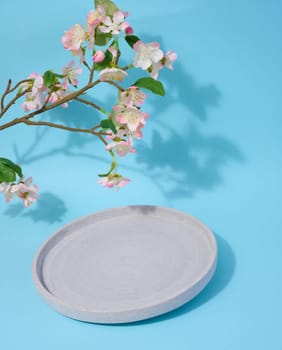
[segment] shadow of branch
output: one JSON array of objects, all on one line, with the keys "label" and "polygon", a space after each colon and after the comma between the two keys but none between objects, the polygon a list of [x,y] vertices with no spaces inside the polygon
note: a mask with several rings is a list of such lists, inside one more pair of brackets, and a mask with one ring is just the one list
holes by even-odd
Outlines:
[{"label": "shadow of branch", "polygon": [[[146,128],[152,131],[152,137],[150,142],[135,143],[138,150],[136,166],[124,167],[137,172],[142,172],[151,179],[154,184],[160,189],[167,198],[193,197],[198,190],[210,190],[223,183],[223,177],[224,167],[232,162],[242,163],[245,157],[236,145],[221,135],[209,135],[203,132],[201,125],[197,120],[202,122],[207,121],[210,108],[218,107],[222,98],[222,94],[217,86],[213,83],[201,84],[185,69],[184,60],[180,58],[176,64],[173,72],[163,69],[160,73],[160,78],[166,87],[166,98],[151,95],[148,103],[152,108],[152,123]],[[24,164],[29,163],[63,153],[67,157],[85,157],[95,160],[102,158],[83,152],[83,147],[92,141],[96,142],[96,138],[89,135],[74,133],[69,133],[65,144],[52,147],[44,152],[36,153],[36,147],[46,135],[46,131],[36,132],[35,139],[30,146],[22,155],[15,149],[18,164]],[[67,109],[59,108],[50,111],[48,117],[56,121],[62,122],[74,127],[89,128],[102,119],[98,111],[89,106],[73,101]],[[163,120],[164,113],[178,105],[184,106],[184,111],[179,114],[179,120]],[[130,81],[125,79],[125,84],[131,84],[140,74],[144,76],[144,72],[139,70],[131,70],[130,75]],[[158,41],[164,46],[160,37],[144,36],[146,42]],[[90,101],[100,104],[100,102],[87,95]],[[191,121],[192,117],[196,118],[194,125]],[[113,99],[112,104],[117,103]]]},{"label": "shadow of branch", "polygon": [[232,143],[223,137],[217,136],[205,136],[196,126],[192,126],[183,131],[185,136],[180,136],[177,132],[170,129],[168,138],[162,137],[157,129],[154,130],[150,144],[143,143],[137,155],[137,161],[141,165],[143,170],[157,185],[167,197],[171,198],[182,197],[191,197],[199,190],[210,190],[224,182],[222,174],[224,166],[233,161],[242,162],[244,158],[239,149]]},{"label": "shadow of branch", "polygon": [[36,222],[43,222],[51,224],[58,222],[62,222],[65,214],[66,214],[67,210],[65,203],[57,196],[49,192],[42,192],[37,202],[34,206],[24,210],[22,203],[12,204],[5,210],[4,215],[11,217],[9,218],[14,218],[19,216],[29,218]]}]

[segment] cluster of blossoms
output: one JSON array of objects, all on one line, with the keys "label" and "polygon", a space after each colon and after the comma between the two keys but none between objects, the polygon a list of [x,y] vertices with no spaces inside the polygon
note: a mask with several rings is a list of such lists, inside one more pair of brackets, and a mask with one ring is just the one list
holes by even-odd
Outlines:
[{"label": "cluster of blossoms", "polygon": [[34,184],[32,182],[32,177],[27,178],[29,179],[23,180],[25,179],[19,179],[21,180],[16,183],[6,183],[4,182],[0,183],[0,192],[4,192],[7,204],[8,203],[13,199],[14,195],[18,197],[22,200],[25,207],[28,207],[37,200],[39,196],[38,191],[38,187]]},{"label": "cluster of blossoms", "polygon": [[[134,153],[137,151],[133,146],[133,139],[141,139],[142,135],[141,130],[145,124],[145,119],[148,119],[148,114],[140,111],[140,108],[143,104],[146,97],[145,93],[135,86],[130,86],[129,88],[121,93],[118,103],[113,108],[111,116],[117,133],[108,133],[107,137],[111,142],[105,147],[108,151],[112,150],[117,154],[122,157],[126,156],[129,153]],[[118,174],[113,174],[111,173],[106,176],[102,177],[99,182],[102,186],[113,187],[115,186],[122,187],[127,184],[130,180]]]},{"label": "cluster of blossoms", "polygon": [[[24,92],[25,100],[20,106],[27,112],[41,108],[44,105],[51,104],[55,103],[59,101],[63,98],[67,96],[70,86],[78,86],[78,75],[82,74],[83,69],[79,66],[75,68],[75,64],[74,60],[71,60],[68,65],[62,68],[62,74],[57,74],[47,71],[51,75],[52,79],[52,84],[44,84],[44,76],[38,73],[34,72],[27,77],[29,81],[24,83],[20,85],[19,93]],[[62,103],[61,106],[66,108],[69,105],[66,103]]]},{"label": "cluster of blossoms", "polygon": [[[74,24],[70,29],[64,32],[62,43],[65,49],[71,52],[73,56],[78,58],[78,63],[74,59],[58,73],[48,69],[44,74],[32,73],[19,85],[18,96],[24,97],[21,107],[27,112],[29,121],[35,116],[30,111],[37,111],[36,115],[59,106],[68,107],[68,103],[75,99],[83,103],[90,103],[80,98],[85,92],[99,83],[108,83],[118,88],[118,97],[117,102],[109,112],[95,104],[91,105],[106,115],[106,119],[101,120],[100,124],[86,131],[98,137],[106,144],[105,148],[113,158],[111,167],[108,173],[101,175],[99,182],[102,186],[119,188],[125,186],[130,180],[117,173],[117,160],[116,155],[123,157],[130,153],[135,153],[134,140],[142,138],[142,130],[149,115],[141,110],[146,97],[142,88],[163,96],[165,92],[161,82],[157,80],[160,70],[164,68],[173,69],[172,65],[176,58],[176,54],[172,51],[165,53],[157,42],[145,43],[136,36],[133,29],[126,20],[128,13],[119,10],[111,0],[97,0],[96,10],[90,10],[86,18],[86,25]],[[24,200],[24,205],[28,206],[38,198],[37,187],[32,184],[31,177],[25,181],[20,179],[17,184],[5,182],[1,177],[1,168],[0,170],[0,191],[4,192],[8,202],[16,195]],[[119,39],[124,39],[134,52],[133,61],[124,68],[119,65],[120,54]],[[125,86],[117,85],[129,76],[128,71],[133,68],[140,68],[149,75]],[[88,84],[79,90],[71,90],[72,87],[78,88],[78,76],[83,73],[82,66],[86,67],[89,73]],[[53,122],[51,127],[57,127]],[[58,125],[61,129],[65,126]],[[80,131],[77,127],[75,131]]]}]

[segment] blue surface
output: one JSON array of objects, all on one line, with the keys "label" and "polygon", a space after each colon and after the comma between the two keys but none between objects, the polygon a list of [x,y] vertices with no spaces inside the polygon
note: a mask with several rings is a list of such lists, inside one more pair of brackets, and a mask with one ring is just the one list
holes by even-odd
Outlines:
[{"label": "blue surface", "polygon": [[[123,173],[132,179],[132,183],[118,193],[100,188],[96,183],[96,174],[107,167],[107,160],[98,141],[61,131],[20,126],[2,132],[0,140],[1,155],[19,161],[27,174],[32,174],[41,191],[41,199],[37,205],[24,211],[18,201],[6,206],[2,197],[0,204],[1,223],[0,228],[0,349],[96,349],[137,350],[152,349],[281,350],[282,302],[282,257],[281,253],[282,201],[281,185],[282,173],[281,155],[282,143],[282,68],[281,20],[282,2],[277,0],[226,1],[222,0],[174,1],[153,0],[149,3],[130,0],[123,0],[118,3],[132,14],[130,21],[136,30],[146,41],[159,40],[165,50],[174,49],[180,56],[173,72],[164,72],[161,76],[166,85],[167,98],[150,96],[145,108],[152,116],[146,127],[144,141],[137,145],[139,153],[123,161]],[[208,287],[195,299],[185,306],[169,314],[150,321],[125,326],[103,326],[74,321],[57,314],[42,302],[33,286],[31,278],[31,265],[33,257],[40,244],[62,225],[83,215],[106,208],[129,204],[154,204],[172,207],[190,213],[205,222],[217,235],[219,246],[219,261],[216,275]],[[62,49],[60,41],[63,31],[73,24],[83,21],[93,1],[53,0],[46,2],[13,0],[2,3],[0,16],[1,66],[1,90],[9,77],[20,80],[33,71],[43,71],[48,68],[58,69],[69,61],[69,54]],[[83,126],[91,117],[89,110],[74,104],[67,110],[56,110],[47,117],[58,122],[67,117],[71,125]],[[98,100],[112,97],[112,91],[97,94]],[[12,117],[20,113],[15,107]]]}]

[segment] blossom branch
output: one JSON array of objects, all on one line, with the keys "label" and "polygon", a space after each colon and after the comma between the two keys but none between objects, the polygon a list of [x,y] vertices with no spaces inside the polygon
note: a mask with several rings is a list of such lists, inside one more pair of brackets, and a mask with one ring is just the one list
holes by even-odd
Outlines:
[{"label": "blossom branch", "polygon": [[[100,174],[99,182],[102,186],[119,188],[125,186],[130,180],[117,173],[117,167],[118,163],[116,155],[122,157],[130,153],[135,153],[137,149],[133,147],[134,140],[142,138],[142,129],[146,123],[148,114],[140,110],[147,95],[141,89],[146,89],[161,96],[165,94],[162,83],[157,80],[159,71],[165,67],[173,70],[172,62],[176,59],[176,54],[171,50],[164,54],[158,42],[145,43],[133,34],[133,29],[125,19],[129,13],[121,11],[111,0],[101,0],[95,10],[90,10],[86,19],[86,27],[81,24],[76,24],[63,33],[62,42],[64,48],[80,58],[78,66],[73,59],[59,73],[49,69],[42,74],[34,72],[25,79],[18,82],[12,87],[12,79],[8,80],[6,88],[0,100],[0,119],[23,95],[25,99],[21,105],[26,114],[0,125],[0,131],[21,123],[32,126],[46,126],[73,132],[87,133],[98,137],[112,157],[111,167],[106,174]],[[94,108],[108,117],[89,129],[69,126],[48,121],[31,119],[59,106],[65,107],[74,100]],[[16,195],[24,201],[24,205],[28,206],[38,198],[38,188],[32,184],[32,178],[24,179],[21,168],[6,158],[0,158],[0,168],[5,169],[0,174],[0,191],[5,193],[7,203]],[[84,97],[85,93],[101,82],[104,82],[114,86],[118,91],[118,98],[110,112]],[[121,36],[136,53],[132,63],[126,65],[122,68],[118,64],[121,54],[119,43]],[[133,85],[124,88],[118,84],[128,75],[126,71],[134,67],[147,72],[151,76],[138,79]],[[82,64],[86,67],[88,74],[88,81],[82,88],[78,89],[78,76],[83,73]],[[86,61],[87,48],[92,60],[91,64]],[[6,96],[18,89],[6,103]],[[98,79],[94,82],[94,75],[98,71]],[[78,90],[70,92],[70,87],[74,87]],[[17,174],[19,178],[18,183],[14,183]],[[96,46],[101,46],[98,50]]]},{"label": "blossom branch", "polygon": [[[70,101],[74,99],[85,92],[101,82],[99,79],[95,81],[88,84],[79,90],[71,93],[67,95],[61,99],[49,105],[44,105],[39,109],[35,111],[29,113],[19,118],[16,118],[13,120],[0,126],[0,130],[3,130],[20,123],[25,119],[30,119],[37,115],[53,109],[58,106],[62,104]],[[20,97],[18,94],[15,98],[16,99]],[[2,114],[0,114],[1,117],[5,112]]]}]

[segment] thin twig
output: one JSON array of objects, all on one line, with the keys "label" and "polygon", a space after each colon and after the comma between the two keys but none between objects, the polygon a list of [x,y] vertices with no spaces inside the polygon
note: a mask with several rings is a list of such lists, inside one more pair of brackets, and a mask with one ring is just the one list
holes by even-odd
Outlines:
[{"label": "thin twig", "polygon": [[93,127],[89,129],[93,131],[101,127],[101,124],[99,124],[94,127]]},{"label": "thin twig", "polygon": [[93,102],[83,99],[79,97],[77,97],[74,99],[80,102],[93,107],[94,108],[95,108],[101,112],[107,115],[111,114],[104,109]]},{"label": "thin twig", "polygon": [[87,62],[85,61],[83,61],[83,64],[86,66],[90,73],[91,73],[91,69]]},{"label": "thin twig", "polygon": [[1,112],[3,111],[4,107],[4,101],[7,94],[9,93],[11,84],[12,84],[12,80],[10,79],[9,78],[6,89],[3,95],[2,94],[1,103]]},{"label": "thin twig", "polygon": [[13,87],[13,88],[9,90],[9,93],[13,92],[15,90],[22,84],[28,82],[30,82],[34,79],[25,79],[20,81]]},{"label": "thin twig", "polygon": [[126,90],[123,88],[115,82],[111,80],[103,80],[105,81],[101,81],[112,85],[113,85],[119,90],[122,92]]},{"label": "thin twig", "polygon": [[94,74],[94,70],[95,64],[94,61],[92,67],[90,71],[89,82],[90,84],[93,80]]},{"label": "thin twig", "polygon": [[101,134],[98,135],[98,136],[101,141],[106,145],[108,145],[108,142],[107,144],[106,139],[105,141]]},{"label": "thin twig", "polygon": [[49,91],[49,92],[42,107],[43,108],[45,108],[47,105],[50,99],[52,92],[53,91]]},{"label": "thin twig", "polygon": [[29,92],[30,89],[28,89],[24,91],[19,94],[16,95],[4,108],[1,112],[0,114],[0,118],[4,115],[13,104],[15,104],[16,101],[26,93]]},{"label": "thin twig", "polygon": [[15,98],[10,101],[6,107],[4,107],[4,101],[6,96],[15,90],[22,84],[26,82],[29,82],[33,79],[25,79],[20,81],[12,88],[11,89],[12,80],[10,79],[9,78],[8,83],[6,89],[1,99],[1,109],[0,118],[4,115],[11,106],[15,103],[17,99],[24,95],[25,93],[29,91],[29,89],[25,90],[23,93],[19,94],[16,95]]},{"label": "thin twig", "polygon": [[21,122],[27,124],[27,125],[40,126],[47,126],[51,127],[65,130],[75,132],[79,132],[88,133],[96,136],[103,137],[100,135],[106,135],[106,133],[98,132],[93,131],[95,130],[89,129],[85,129],[70,127],[61,124],[51,123],[53,122],[39,121],[32,121],[28,119],[24,119],[24,117]]}]

